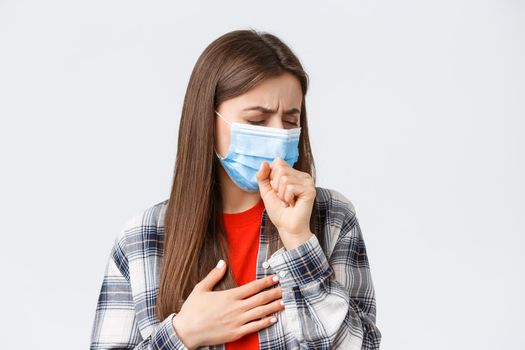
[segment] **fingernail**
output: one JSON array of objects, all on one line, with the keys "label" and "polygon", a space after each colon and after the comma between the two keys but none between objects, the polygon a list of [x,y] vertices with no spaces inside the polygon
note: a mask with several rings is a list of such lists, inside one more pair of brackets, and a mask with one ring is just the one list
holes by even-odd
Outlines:
[{"label": "fingernail", "polygon": [[273,317],[269,320],[273,323],[275,323],[277,320],[277,318],[275,317]]},{"label": "fingernail", "polygon": [[222,260],[219,260],[216,267],[218,268],[222,268],[224,265],[225,264],[224,260],[220,259]]},{"label": "fingernail", "polygon": [[286,203],[283,201],[281,201],[282,206],[285,207],[286,207]]},{"label": "fingernail", "polygon": [[275,282],[277,282],[279,279],[277,275],[275,276],[273,276],[272,280]]},{"label": "fingernail", "polygon": [[284,304],[283,300],[280,300],[280,304],[284,306]]}]

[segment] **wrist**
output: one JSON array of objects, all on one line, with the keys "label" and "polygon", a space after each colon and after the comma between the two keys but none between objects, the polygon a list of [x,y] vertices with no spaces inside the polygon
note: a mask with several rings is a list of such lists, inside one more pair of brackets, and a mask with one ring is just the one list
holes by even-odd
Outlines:
[{"label": "wrist", "polygon": [[300,245],[304,243],[314,235],[311,231],[310,232],[309,230],[304,233],[300,234],[288,234],[283,232],[279,232],[280,234],[281,240],[286,249],[287,250],[291,250],[296,248]]},{"label": "wrist", "polygon": [[199,346],[197,342],[196,343],[196,338],[189,333],[185,326],[185,324],[181,319],[181,318],[177,313],[173,318],[172,320],[172,324],[174,328],[177,335],[184,345],[190,350],[196,349]]}]

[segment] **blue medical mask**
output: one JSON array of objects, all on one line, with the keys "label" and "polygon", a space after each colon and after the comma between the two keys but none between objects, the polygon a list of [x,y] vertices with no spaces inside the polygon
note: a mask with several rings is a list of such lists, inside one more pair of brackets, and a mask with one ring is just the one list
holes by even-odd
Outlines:
[{"label": "blue medical mask", "polygon": [[264,161],[268,162],[270,166],[274,158],[280,157],[292,166],[297,162],[299,154],[298,147],[301,127],[290,129],[275,128],[241,123],[231,122],[225,119],[222,115],[215,111],[219,116],[230,125],[230,144],[227,155],[223,158],[215,149],[215,152],[227,174],[238,187],[249,192],[257,192],[259,189],[256,174]]}]

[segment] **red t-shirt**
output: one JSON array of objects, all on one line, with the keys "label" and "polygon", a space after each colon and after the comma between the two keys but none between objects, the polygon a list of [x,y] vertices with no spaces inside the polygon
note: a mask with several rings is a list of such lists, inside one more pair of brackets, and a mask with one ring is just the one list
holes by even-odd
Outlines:
[{"label": "red t-shirt", "polygon": [[[223,220],[224,226],[229,242],[229,267],[238,286],[243,285],[256,279],[256,270],[259,242],[260,225],[264,208],[264,203],[261,199],[256,205],[249,209],[239,213],[223,213]],[[238,349],[249,350],[259,349],[259,345],[258,332],[252,332],[234,341],[225,344],[227,350],[234,350]]]}]

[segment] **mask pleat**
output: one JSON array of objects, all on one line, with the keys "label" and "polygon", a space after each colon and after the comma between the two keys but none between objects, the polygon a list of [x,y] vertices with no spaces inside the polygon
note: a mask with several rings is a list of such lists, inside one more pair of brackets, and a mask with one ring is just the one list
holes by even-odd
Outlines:
[{"label": "mask pleat", "polygon": [[301,128],[287,129],[280,129],[246,124],[235,123],[231,124],[230,145],[227,155],[222,159],[219,157],[221,163],[232,180],[237,186],[247,191],[253,192],[258,190],[258,186],[256,175],[262,163],[265,161],[271,164],[274,158],[279,157],[283,158],[291,167],[295,164],[299,155],[298,146]]}]

